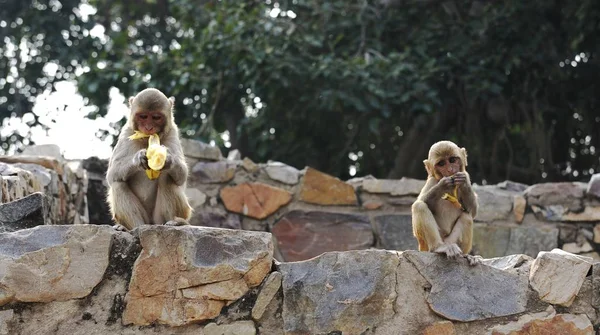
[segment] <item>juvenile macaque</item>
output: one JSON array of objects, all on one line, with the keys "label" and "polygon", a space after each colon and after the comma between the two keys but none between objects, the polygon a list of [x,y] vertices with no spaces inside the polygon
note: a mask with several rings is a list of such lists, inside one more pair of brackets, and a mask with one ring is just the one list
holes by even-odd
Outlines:
[{"label": "juvenile macaque", "polygon": [[451,259],[460,256],[466,257],[472,265],[477,263],[479,258],[468,254],[472,247],[473,219],[476,215],[478,206],[476,194],[472,191],[469,175],[466,171],[467,161],[466,148],[460,148],[451,141],[440,141],[431,146],[428,157],[424,162],[428,175],[426,183],[417,199],[412,206],[412,214],[413,234],[417,238],[420,251],[430,251],[444,254]]},{"label": "juvenile macaque", "polygon": [[[188,171],[173,114],[174,98],[167,98],[160,90],[149,88],[129,98],[130,116],[119,137],[110,159],[107,172],[107,181],[109,185],[108,201],[113,219],[116,223],[116,228],[130,230],[143,224],[157,224],[178,225],[187,224],[192,212],[185,193]],[[153,175],[147,172],[150,168],[148,164],[147,150],[149,138],[155,134],[159,136],[160,144],[166,146],[166,156],[163,167]]]}]

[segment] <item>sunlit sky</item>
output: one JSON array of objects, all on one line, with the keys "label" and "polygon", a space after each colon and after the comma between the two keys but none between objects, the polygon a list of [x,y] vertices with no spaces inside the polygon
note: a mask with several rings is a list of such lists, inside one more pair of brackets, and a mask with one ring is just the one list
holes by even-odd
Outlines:
[{"label": "sunlit sky", "polygon": [[[40,118],[40,122],[51,127],[47,132],[40,127],[31,127],[31,140],[36,144],[55,144],[59,146],[65,159],[81,159],[96,156],[103,158],[108,158],[112,151],[111,145],[112,141],[110,137],[103,141],[95,135],[100,130],[107,130],[112,134],[117,134],[110,123],[118,121],[127,114],[128,109],[125,98],[115,88],[110,91],[111,100],[106,117],[92,120],[85,117],[93,108],[84,104],[83,96],[79,95],[73,82],[64,81],[56,84],[56,92],[43,94],[37,97],[32,112]],[[32,114],[26,114],[22,120],[17,118],[5,119],[0,131],[4,135],[10,135],[16,132],[25,135],[30,127],[26,123],[34,118]]]}]

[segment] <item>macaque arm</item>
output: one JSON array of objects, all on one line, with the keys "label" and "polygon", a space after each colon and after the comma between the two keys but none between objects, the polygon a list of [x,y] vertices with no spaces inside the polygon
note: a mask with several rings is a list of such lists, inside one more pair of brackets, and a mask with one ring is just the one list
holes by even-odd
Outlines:
[{"label": "macaque arm", "polygon": [[418,198],[427,204],[427,205],[432,206],[442,195],[444,190],[442,185],[433,177],[429,177]]},{"label": "macaque arm", "polygon": [[463,206],[471,216],[473,218],[475,218],[477,213],[478,207],[477,195],[473,192],[469,177],[467,180],[460,188],[460,193],[459,197],[460,201]]},{"label": "macaque arm", "polygon": [[109,185],[115,182],[121,182],[126,181],[140,168],[135,165],[133,159],[139,148],[132,141],[127,138],[131,133],[131,131],[124,131],[119,138],[110,159],[106,178]]},{"label": "macaque arm", "polygon": [[176,133],[170,133],[167,138],[163,140],[163,144],[168,148],[168,152],[171,156],[172,161],[170,168],[166,171],[178,187],[184,185],[187,179],[188,171],[187,163],[186,163],[181,145]]}]

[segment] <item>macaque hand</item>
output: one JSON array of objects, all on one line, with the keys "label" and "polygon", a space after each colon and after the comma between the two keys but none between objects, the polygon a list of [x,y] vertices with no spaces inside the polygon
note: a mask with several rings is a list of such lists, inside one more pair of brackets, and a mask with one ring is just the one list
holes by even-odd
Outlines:
[{"label": "macaque hand", "polygon": [[173,163],[173,156],[170,152],[168,148],[167,147],[167,152],[163,168],[160,170],[167,170],[172,167]]},{"label": "macaque hand", "polygon": [[148,159],[146,155],[146,149],[140,149],[136,154],[133,159],[134,165],[139,166],[142,170],[146,170],[149,169],[148,163]]},{"label": "macaque hand", "polygon": [[462,185],[466,183],[467,183],[467,176],[465,172],[457,172],[450,178],[453,178],[456,185]]}]

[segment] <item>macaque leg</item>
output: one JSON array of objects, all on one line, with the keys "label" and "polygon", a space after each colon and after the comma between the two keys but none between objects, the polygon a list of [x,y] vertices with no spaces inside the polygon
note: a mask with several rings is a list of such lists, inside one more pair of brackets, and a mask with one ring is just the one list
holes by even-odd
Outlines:
[{"label": "macaque leg", "polygon": [[188,220],[191,215],[191,209],[188,204],[185,194],[177,187],[174,185],[163,184],[161,183],[158,189],[155,208],[153,214],[153,222],[156,224],[163,224],[173,226],[189,225]]},{"label": "macaque leg", "polygon": [[440,247],[443,243],[435,218],[425,202],[418,200],[412,205],[412,214],[413,232],[419,243],[419,251],[432,251]]},{"label": "macaque leg", "polygon": [[115,182],[111,185],[111,189],[109,192],[109,198],[112,204],[113,219],[117,222],[117,229],[120,229],[119,225],[129,230],[142,225],[149,223],[149,217],[143,205],[125,182]]},{"label": "macaque leg", "polygon": [[473,221],[472,216],[468,213],[462,213],[458,219],[452,231],[443,241],[448,244],[455,243],[459,246],[467,259],[471,265],[475,265],[480,263],[481,257],[468,255],[472,248],[473,232]]}]

